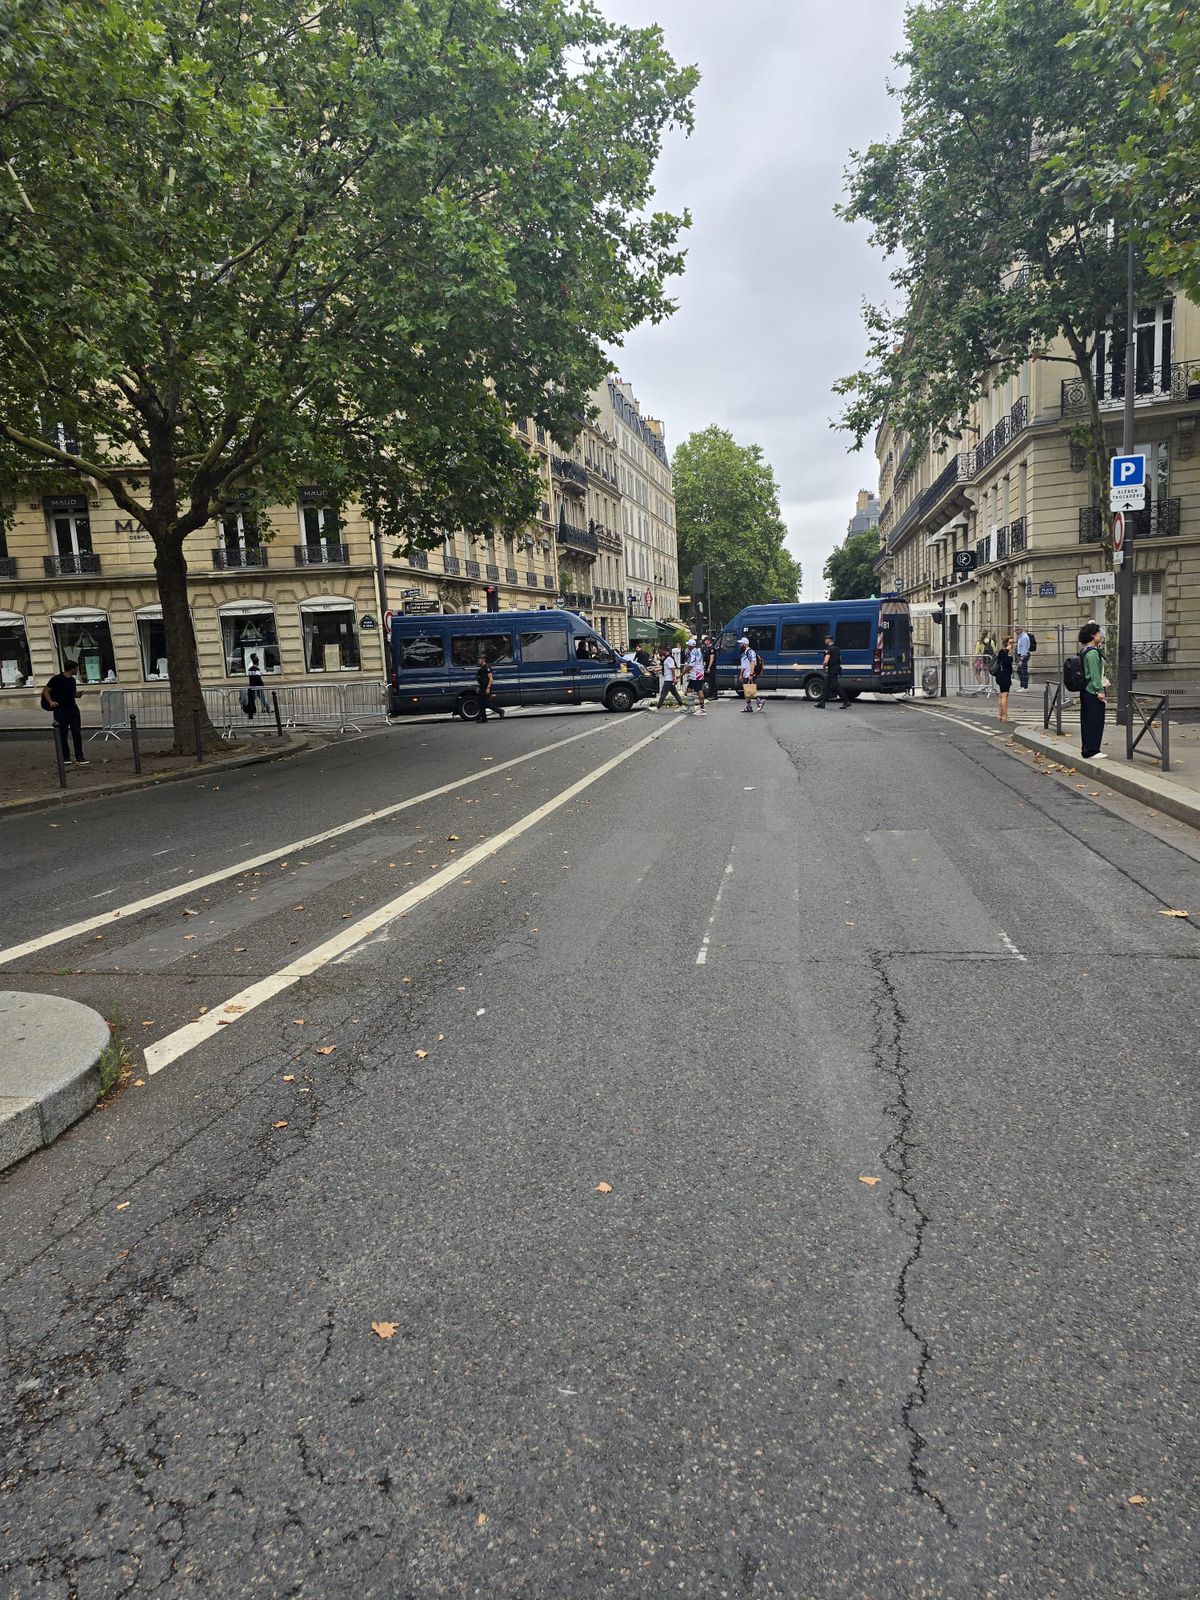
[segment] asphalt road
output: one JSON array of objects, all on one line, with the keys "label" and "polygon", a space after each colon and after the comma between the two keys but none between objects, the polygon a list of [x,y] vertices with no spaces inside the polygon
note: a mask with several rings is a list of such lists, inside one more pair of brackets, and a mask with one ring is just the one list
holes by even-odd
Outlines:
[{"label": "asphalt road", "polygon": [[3,985],[69,994],[120,1017],[139,1064],[121,1096],[0,1181],[0,1594],[50,1596],[704,1597],[804,1600],[1193,1600],[1197,1593],[1196,1037],[1198,937],[1200,870],[1192,854],[1023,764],[979,731],[891,704],[822,711],[791,701],[752,719],[724,701],[707,717],[515,716],[483,728],[424,722],[268,767],[4,822]]}]

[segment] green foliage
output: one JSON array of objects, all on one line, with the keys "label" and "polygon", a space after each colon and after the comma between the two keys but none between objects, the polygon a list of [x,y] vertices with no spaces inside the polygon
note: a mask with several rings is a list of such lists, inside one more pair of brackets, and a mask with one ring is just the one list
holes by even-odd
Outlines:
[{"label": "green foliage", "polygon": [[[260,503],[292,500],[301,480],[358,500],[395,540],[429,546],[447,525],[478,531],[522,523],[536,507],[536,484],[508,421],[532,415],[566,442],[607,365],[604,350],[633,326],[671,312],[665,282],[683,266],[676,242],[687,219],[650,211],[653,168],[665,129],[690,125],[695,72],[674,66],[658,30],[611,27],[587,0],[409,0],[374,9],[356,0],[258,0],[250,7],[181,0],[29,0],[0,18],[0,391],[0,479],[27,482],[91,477],[155,540],[176,714],[200,701],[183,584],[182,539],[205,524],[231,488],[247,488]],[[79,446],[60,450],[43,435],[58,422]]]},{"label": "green foliage", "polygon": [[681,442],[672,459],[681,590],[690,588],[692,566],[699,561],[708,564],[713,620],[721,623],[746,605],[775,599],[795,600],[801,584],[800,566],[782,545],[787,530],[781,516],[774,472],[758,445],[740,446],[728,431],[712,425]]},{"label": "green foliage", "polygon": [[880,552],[881,540],[878,528],[869,528],[859,533],[848,536],[844,544],[833,551],[825,563],[823,575],[828,586],[830,600],[845,600],[878,596],[880,591],[874,563]]},{"label": "green foliage", "polygon": [[1195,5],[1170,0],[1077,0],[1078,27],[1066,44],[1079,69],[1095,79],[1113,110],[1109,125],[1079,128],[1067,157],[1074,172],[1089,182],[1094,202],[1137,224],[1148,267],[1167,285],[1179,284],[1193,301],[1200,301],[1200,238],[1196,230],[1196,198],[1200,191],[1200,14]]},{"label": "green foliage", "polygon": [[1078,128],[1110,125],[1103,91],[1062,42],[1077,18],[1070,0],[948,0],[907,14],[907,46],[898,59],[905,81],[896,91],[903,121],[898,136],[854,157],[843,216],[870,223],[873,242],[898,263],[891,277],[901,299],[899,309],[867,308],[868,364],[837,386],[847,401],[842,423],[860,447],[886,414],[896,428],[917,441],[952,426],[989,383],[1016,370],[1028,354],[1062,333],[1086,382],[1096,334],[1124,297],[1124,256],[1111,242],[1109,207],[1063,169],[1061,156]]}]

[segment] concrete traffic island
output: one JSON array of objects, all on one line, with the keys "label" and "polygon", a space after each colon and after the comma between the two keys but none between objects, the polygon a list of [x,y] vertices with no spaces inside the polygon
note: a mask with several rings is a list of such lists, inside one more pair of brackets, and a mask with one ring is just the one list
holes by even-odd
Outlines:
[{"label": "concrete traffic island", "polygon": [[104,1019],[90,1008],[68,999],[42,994],[0,991],[0,1173],[37,1149],[46,1146],[94,1105],[100,1094],[100,1059],[110,1042],[110,1030]]}]

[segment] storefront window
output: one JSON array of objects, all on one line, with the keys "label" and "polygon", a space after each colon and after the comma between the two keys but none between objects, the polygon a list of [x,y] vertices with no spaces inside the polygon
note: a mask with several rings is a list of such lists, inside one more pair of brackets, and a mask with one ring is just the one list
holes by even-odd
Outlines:
[{"label": "storefront window", "polygon": [[69,659],[78,662],[78,679],[80,683],[93,684],[116,680],[115,663],[108,617],[98,612],[95,617],[81,618],[53,618],[53,629],[60,667]]},{"label": "storefront window", "polygon": [[144,616],[137,619],[137,629],[144,677],[148,680],[166,680],[169,676],[166,645],[165,627],[161,617]]},{"label": "storefront window", "polygon": [[249,612],[221,613],[221,623],[226,675],[233,677],[245,677],[253,656],[263,674],[278,674],[281,669],[274,611],[270,609],[257,609]]},{"label": "storefront window", "polygon": [[344,607],[302,608],[301,614],[306,669],[311,672],[359,670],[360,664],[359,649],[354,608],[348,601]]},{"label": "storefront window", "polygon": [[20,618],[11,614],[6,617],[0,617],[0,687],[23,687],[32,677],[25,622]]}]

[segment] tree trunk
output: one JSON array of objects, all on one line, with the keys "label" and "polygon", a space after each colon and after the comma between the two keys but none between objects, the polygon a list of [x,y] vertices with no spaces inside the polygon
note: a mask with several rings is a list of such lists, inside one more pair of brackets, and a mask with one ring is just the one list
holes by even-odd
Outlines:
[{"label": "tree trunk", "polygon": [[223,742],[208,715],[201,689],[198,658],[188,602],[187,567],[181,539],[155,536],[155,568],[162,609],[168,662],[174,736],[173,753],[185,754],[195,749],[195,715],[199,713],[202,740],[206,751],[213,752],[223,748]]},{"label": "tree trunk", "polygon": [[[1090,355],[1086,346],[1069,330],[1065,330],[1087,396],[1089,419],[1089,478],[1097,493],[1100,516],[1100,551],[1104,570],[1112,570],[1113,552],[1113,520],[1108,489],[1108,455],[1104,421],[1099,402]],[[1117,640],[1117,601],[1115,595],[1106,597],[1104,623],[1106,648]]]}]

